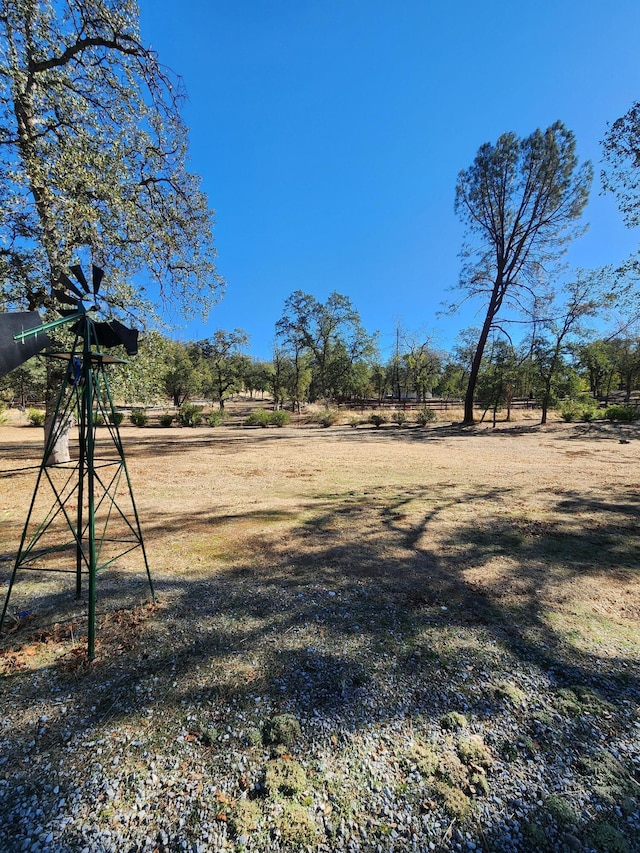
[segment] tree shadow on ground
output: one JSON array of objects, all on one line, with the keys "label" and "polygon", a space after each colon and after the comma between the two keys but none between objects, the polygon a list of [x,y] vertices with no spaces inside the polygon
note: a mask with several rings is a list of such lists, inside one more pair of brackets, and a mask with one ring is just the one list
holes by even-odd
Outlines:
[{"label": "tree shadow on ground", "polygon": [[[560,735],[552,734],[558,718],[546,723],[521,710],[514,711],[525,731],[587,755],[589,726],[627,730],[627,704],[639,698],[638,662],[617,648],[579,647],[544,613],[554,583],[637,572],[639,500],[601,501],[572,491],[557,499],[549,526],[536,526],[527,518],[507,518],[499,511],[511,494],[508,487],[435,494],[431,488],[418,487],[392,496],[384,488],[320,498],[306,505],[307,521],[277,517],[287,525],[286,534],[267,527],[247,543],[249,554],[214,573],[164,573],[156,582],[160,605],[100,645],[97,664],[87,668],[70,662],[8,677],[3,700],[25,707],[24,721],[10,736],[17,743],[31,740],[35,708],[53,695],[74,695],[72,718],[48,726],[39,748],[51,752],[93,737],[97,731],[155,712],[170,718],[169,732],[181,731],[186,707],[215,723],[260,703],[267,715],[287,711],[324,731],[354,731],[409,718],[431,732],[444,714],[455,711],[485,722],[510,713],[496,686],[506,681],[529,696],[531,706],[563,715]],[[178,530],[188,523],[204,534],[221,522],[213,510],[196,515],[176,512],[145,529],[149,551],[165,545],[168,528]],[[99,639],[110,615],[131,604],[131,584],[115,569],[101,577]],[[561,688],[572,688],[578,707],[581,691],[591,691],[593,707],[606,710],[606,722],[563,709]],[[462,504],[475,514],[472,521],[451,523],[449,534],[431,539],[436,520]],[[479,583],[472,575],[498,559],[506,563],[496,582]],[[33,644],[33,622],[10,638],[13,648]],[[261,512],[229,513],[224,522],[260,521]],[[575,522],[580,514],[598,519],[597,530]],[[60,608],[60,592],[51,592],[45,611]],[[508,849],[496,828],[492,828],[494,849]],[[539,759],[554,767],[551,749]],[[8,770],[18,766],[20,751],[14,752]],[[230,745],[241,750],[241,734]]]}]

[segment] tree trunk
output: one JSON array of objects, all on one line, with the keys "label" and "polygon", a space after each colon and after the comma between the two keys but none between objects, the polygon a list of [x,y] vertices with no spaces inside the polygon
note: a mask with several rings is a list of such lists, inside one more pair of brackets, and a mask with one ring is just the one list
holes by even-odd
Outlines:
[{"label": "tree trunk", "polygon": [[475,390],[478,379],[484,351],[495,312],[491,304],[482,328],[470,372],[465,396],[463,425],[470,425],[474,423],[474,402]]},{"label": "tree trunk", "polygon": [[45,453],[49,446],[50,436],[54,430],[57,437],[44,463],[47,466],[63,463],[70,461],[69,444],[69,435],[74,423],[73,417],[67,413],[65,423],[60,423],[60,413],[58,413],[58,420],[54,421],[63,383],[67,382],[67,374],[68,364],[55,359],[47,359],[46,369],[47,379],[47,385],[45,395],[45,407],[46,413],[44,429],[44,445]]},{"label": "tree trunk", "polygon": [[47,412],[44,429],[45,439],[45,447],[47,447],[52,430],[57,430],[58,434],[49,454],[45,460],[45,465],[48,466],[69,462],[70,461],[69,442],[70,431],[74,424],[72,419],[68,418],[62,425],[54,422],[55,410]]},{"label": "tree trunk", "polygon": [[542,401],[541,418],[541,425],[545,425],[547,422],[547,416],[549,404],[551,396],[551,379],[545,384],[545,388]]}]

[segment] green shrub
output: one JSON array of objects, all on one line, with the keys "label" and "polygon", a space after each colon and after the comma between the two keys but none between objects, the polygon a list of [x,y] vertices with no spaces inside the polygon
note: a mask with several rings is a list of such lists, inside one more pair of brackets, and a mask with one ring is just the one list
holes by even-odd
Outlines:
[{"label": "green shrub", "polygon": [[569,403],[564,405],[560,412],[562,420],[569,423],[573,422],[577,419],[578,415],[578,411],[577,407],[575,403]]},{"label": "green shrub", "polygon": [[272,411],[269,415],[269,423],[274,425],[278,427],[282,427],[290,423],[291,418],[290,413],[284,410],[278,410]]},{"label": "green shrub", "polygon": [[417,423],[421,426],[425,426],[429,423],[435,422],[437,418],[435,411],[427,407],[424,407],[418,412],[416,417]]},{"label": "green shrub", "polygon": [[595,416],[596,412],[596,407],[593,398],[589,395],[585,394],[576,400],[567,401],[562,407],[560,413],[562,418],[565,422],[582,421],[591,422]]},{"label": "green shrub", "polygon": [[636,420],[638,417],[638,412],[636,406],[626,405],[612,405],[605,410],[605,418],[611,421],[630,422]]},{"label": "green shrub", "polygon": [[270,415],[271,413],[263,409],[259,409],[250,413],[248,417],[245,420],[245,426],[259,426],[265,428],[270,424]]},{"label": "green shrub", "polygon": [[119,411],[114,411],[108,415],[108,419],[110,423],[116,426],[120,426],[124,418],[124,413]]},{"label": "green shrub", "polygon": [[322,426],[326,428],[334,425],[338,422],[340,415],[336,410],[327,409],[318,416],[318,423]]},{"label": "green shrub", "polygon": [[104,416],[100,413],[96,413],[93,420],[94,420],[94,424],[97,426],[103,426],[105,422]]},{"label": "green shrub", "polygon": [[630,849],[628,842],[619,830],[611,824],[606,822],[598,823],[593,832],[592,841],[597,850],[607,851],[607,853],[629,853]]},{"label": "green shrub", "polygon": [[387,418],[384,414],[372,413],[369,418],[369,422],[375,426],[376,428],[380,428],[383,424],[387,422]]},{"label": "green shrub", "polygon": [[147,424],[148,420],[148,415],[144,409],[135,409],[131,411],[129,418],[131,422],[134,426],[143,427]]},{"label": "green shrub", "polygon": [[223,414],[221,410],[217,409],[210,412],[207,417],[207,422],[209,426],[214,427],[219,426],[221,423],[223,418]]},{"label": "green shrub", "polygon": [[395,423],[400,427],[401,427],[407,423],[408,417],[404,411],[394,411],[391,416],[391,420]]},{"label": "green shrub", "polygon": [[159,416],[159,422],[162,427],[170,427],[174,420],[174,415],[170,413],[164,413]]},{"label": "green shrub", "polygon": [[46,415],[44,411],[39,410],[35,409],[28,409],[28,417],[30,425],[40,427],[44,426],[45,420]]},{"label": "green shrub", "polygon": [[361,418],[360,418],[356,416],[352,416],[349,420],[349,425],[353,428],[357,428],[362,422]]},{"label": "green shrub", "polygon": [[179,416],[179,420],[182,426],[191,427],[195,427],[201,423],[202,419],[202,407],[191,403],[184,403],[180,409]]},{"label": "green shrub", "polygon": [[4,424],[8,422],[9,418],[9,416],[5,409],[5,408],[4,404],[0,403],[0,424]]}]

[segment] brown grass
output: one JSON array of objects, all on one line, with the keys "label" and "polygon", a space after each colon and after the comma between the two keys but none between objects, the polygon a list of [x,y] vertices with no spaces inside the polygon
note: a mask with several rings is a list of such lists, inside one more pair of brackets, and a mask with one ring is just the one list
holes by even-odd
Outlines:
[{"label": "brown grass", "polygon": [[[236,426],[199,429],[121,428],[153,576],[162,602],[178,594],[188,601],[190,583],[245,574],[263,584],[315,583],[338,590],[369,583],[416,609],[435,602],[485,612],[487,620],[513,624],[529,642],[562,648],[562,654],[579,658],[592,655],[630,665],[639,657],[638,518],[637,442],[619,443],[620,427],[555,424],[543,429],[521,423],[491,428],[460,429],[437,424],[425,429],[322,428],[244,429]],[[11,599],[9,628],[17,631],[16,613],[33,610],[28,622],[9,638],[14,649],[18,636],[28,636],[74,614],[68,576],[49,576],[41,582],[20,575]],[[5,577],[16,548],[34,477],[33,470],[3,478],[0,507]],[[38,462],[41,430],[3,425],[0,434],[5,473]],[[100,597],[105,611],[127,604],[130,592],[145,596],[145,581],[133,556],[118,563]],[[40,612],[36,600],[44,593],[46,604]]]}]

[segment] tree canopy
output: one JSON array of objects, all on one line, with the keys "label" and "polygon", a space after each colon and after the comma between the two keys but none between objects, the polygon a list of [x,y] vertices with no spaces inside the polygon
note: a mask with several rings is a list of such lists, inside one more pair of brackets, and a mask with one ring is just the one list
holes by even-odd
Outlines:
[{"label": "tree canopy", "polygon": [[184,95],[181,82],[161,65],[156,54],[142,42],[138,28],[139,12],[135,0],[0,0],[0,301],[40,307],[50,304],[50,287],[84,247],[89,247],[93,261],[107,270],[111,304],[129,307],[139,301],[165,302],[186,315],[205,312],[220,293],[222,282],[216,270],[212,231],[213,217],[197,176],[186,170],[187,130],[179,114]]},{"label": "tree canopy", "polygon": [[283,314],[276,324],[276,337],[298,362],[303,353],[310,357],[313,367],[311,382],[311,392],[313,399],[326,398],[349,394],[357,382],[356,365],[370,358],[374,352],[374,336],[369,335],[363,326],[358,312],[347,297],[333,291],[324,303],[298,289],[286,300]]},{"label": "tree canopy", "polygon": [[631,228],[640,225],[640,102],[636,102],[625,115],[617,119],[608,129],[603,141],[603,149],[605,157],[605,167],[602,172],[602,176],[604,187],[615,194],[626,224]]}]

